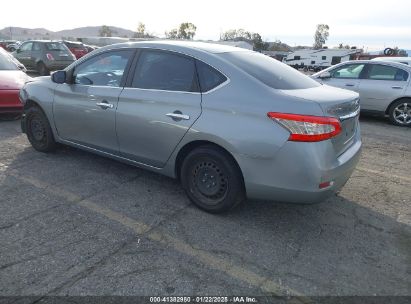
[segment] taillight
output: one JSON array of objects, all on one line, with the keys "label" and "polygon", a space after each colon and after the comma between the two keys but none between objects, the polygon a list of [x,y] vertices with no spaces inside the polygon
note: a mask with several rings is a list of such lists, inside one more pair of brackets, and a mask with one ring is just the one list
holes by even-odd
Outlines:
[{"label": "taillight", "polygon": [[53,55],[51,53],[47,53],[46,56],[48,60],[53,61],[54,59]]},{"label": "taillight", "polygon": [[341,132],[341,126],[340,122],[337,118],[331,117],[313,116],[282,113],[270,112],[266,115],[279,123],[291,133],[289,139],[291,141],[316,142],[326,140],[336,136]]}]

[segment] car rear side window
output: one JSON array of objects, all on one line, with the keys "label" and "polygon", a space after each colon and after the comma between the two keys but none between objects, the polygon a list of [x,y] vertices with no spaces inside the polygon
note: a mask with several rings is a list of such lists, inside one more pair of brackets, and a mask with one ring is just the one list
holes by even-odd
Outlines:
[{"label": "car rear side window", "polygon": [[373,80],[383,80],[402,81],[406,81],[408,78],[408,73],[405,71],[401,69],[392,66],[376,64],[373,64],[369,66],[369,68],[367,78]]},{"label": "car rear side window", "polygon": [[165,51],[151,50],[143,50],[140,54],[132,83],[132,87],[136,88],[173,91],[177,91],[194,92],[198,91],[197,79],[195,71],[195,60],[186,56]]},{"label": "car rear side window", "polygon": [[312,79],[291,67],[278,61],[270,57],[259,53],[248,51],[239,51],[235,52],[221,53],[218,55],[227,60],[245,72],[272,88],[284,90],[303,89],[311,88],[320,86],[321,84]]},{"label": "car rear side window", "polygon": [[202,92],[206,92],[211,90],[223,83],[228,79],[221,73],[212,67],[205,63],[200,61],[196,61],[197,68],[199,79],[200,87]]}]

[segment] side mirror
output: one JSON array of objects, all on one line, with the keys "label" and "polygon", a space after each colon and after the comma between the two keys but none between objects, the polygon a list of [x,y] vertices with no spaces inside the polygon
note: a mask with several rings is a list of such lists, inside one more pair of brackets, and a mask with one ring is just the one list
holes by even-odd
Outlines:
[{"label": "side mirror", "polygon": [[51,77],[52,81],[55,83],[62,84],[66,82],[66,71],[60,70],[62,71],[57,71],[52,74]]},{"label": "side mirror", "polygon": [[330,72],[326,71],[328,72],[324,72],[319,75],[318,78],[323,79],[331,78],[331,76]]}]

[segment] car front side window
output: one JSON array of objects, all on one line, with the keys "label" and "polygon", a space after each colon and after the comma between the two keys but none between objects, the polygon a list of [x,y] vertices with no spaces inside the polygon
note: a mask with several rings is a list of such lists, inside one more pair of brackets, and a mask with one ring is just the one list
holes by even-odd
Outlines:
[{"label": "car front side window", "polygon": [[20,50],[21,52],[30,51],[32,50],[33,43],[31,42],[24,44],[20,47]]},{"label": "car front side window", "polygon": [[332,71],[331,76],[332,78],[353,79],[359,79],[361,73],[364,68],[365,64],[348,64],[350,65],[345,65],[336,69]]},{"label": "car front side window", "polygon": [[113,87],[118,87],[121,85],[126,68],[135,51],[131,50],[120,50],[118,51],[113,51],[100,54],[89,59],[75,67],[73,74],[73,83],[81,85],[108,86]]}]

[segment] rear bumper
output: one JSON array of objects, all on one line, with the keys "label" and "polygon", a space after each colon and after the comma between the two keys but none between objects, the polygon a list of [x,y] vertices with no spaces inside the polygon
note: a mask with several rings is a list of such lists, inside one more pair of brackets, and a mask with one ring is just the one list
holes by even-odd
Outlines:
[{"label": "rear bumper", "polygon": [[[326,141],[314,143],[288,142],[283,146],[273,159],[256,159],[246,158],[242,156],[236,157],[242,170],[248,198],[275,201],[295,203],[316,203],[324,200],[333,195],[341,189],[349,179],[359,160],[361,151],[361,141],[359,129],[358,128],[353,144],[343,153],[337,158],[331,141]],[[322,189],[318,186],[324,182],[329,182],[333,183],[329,187]]]}]

